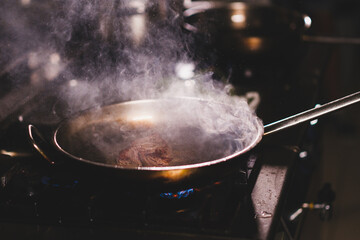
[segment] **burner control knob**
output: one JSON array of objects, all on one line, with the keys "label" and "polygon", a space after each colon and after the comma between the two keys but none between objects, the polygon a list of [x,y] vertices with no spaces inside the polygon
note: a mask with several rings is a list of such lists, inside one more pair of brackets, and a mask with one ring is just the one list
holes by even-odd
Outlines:
[{"label": "burner control knob", "polygon": [[333,209],[332,206],[332,202],[334,202],[336,195],[334,191],[333,191],[330,183],[325,183],[322,188],[318,193],[318,201],[326,203],[326,206],[322,209],[320,211],[320,219],[324,221],[325,221],[329,220],[332,216]]},{"label": "burner control knob", "polygon": [[332,189],[330,183],[326,183],[318,193],[318,199],[319,203],[303,203],[301,207],[293,213],[290,217],[290,221],[294,221],[303,211],[304,209],[315,210],[319,210],[319,215],[321,220],[326,221],[330,220],[332,216],[333,209],[332,207],[332,203],[335,199],[335,193]]},{"label": "burner control knob", "polygon": [[326,204],[323,208],[320,209],[320,219],[324,221],[327,221],[331,219],[333,210],[331,205],[330,204]]}]

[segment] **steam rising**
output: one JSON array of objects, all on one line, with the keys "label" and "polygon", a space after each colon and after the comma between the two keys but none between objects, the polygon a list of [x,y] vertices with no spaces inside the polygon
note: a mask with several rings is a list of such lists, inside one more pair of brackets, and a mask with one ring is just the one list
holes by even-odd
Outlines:
[{"label": "steam rising", "polygon": [[[235,139],[236,151],[248,145],[259,130],[258,120],[243,98],[228,95],[232,87],[225,82],[216,81],[212,79],[213,72],[197,69],[198,63],[194,61],[188,47],[191,43],[191,37],[184,32],[181,26],[181,6],[175,1],[149,1],[145,0],[109,1],[88,0],[18,1],[4,0],[0,7],[1,32],[10,37],[1,40],[6,44],[7,53],[1,57],[0,63],[15,61],[21,54],[25,54],[33,82],[46,81],[54,81],[50,85],[51,93],[67,105],[61,117],[68,117],[79,111],[116,102],[143,99],[161,99],[179,97],[195,97],[209,101],[209,105],[195,104],[180,104],[178,116],[171,108],[174,116],[171,121],[177,120],[179,129],[187,124],[195,124],[211,137],[220,136],[224,139]],[[210,104],[217,101],[222,104]]]}]

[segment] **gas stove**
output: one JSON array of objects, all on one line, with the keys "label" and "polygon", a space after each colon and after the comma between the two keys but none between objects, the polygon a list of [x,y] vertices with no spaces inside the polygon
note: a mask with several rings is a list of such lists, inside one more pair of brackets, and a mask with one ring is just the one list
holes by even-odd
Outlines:
[{"label": "gas stove", "polygon": [[[301,205],[305,192],[298,199],[287,202],[297,172],[314,159],[311,158],[318,125],[302,125],[274,135],[265,137],[260,145],[255,148],[247,158],[241,159],[242,163],[234,175],[204,186],[197,186],[171,191],[151,191],[147,189],[132,189],[120,187],[125,183],[120,183],[108,176],[83,174],[49,164],[39,155],[29,150],[26,133],[26,115],[21,115],[7,128],[2,137],[2,145],[10,149],[19,144],[29,155],[17,159],[9,157],[9,150],[1,167],[1,188],[0,207],[1,211],[0,224],[2,231],[8,236],[22,238],[30,236],[43,236],[50,239],[60,233],[68,239],[75,239],[79,236],[93,238],[97,236],[118,236],[136,239],[177,239],[186,237],[192,239],[251,239],[255,238],[264,239],[272,238],[280,231],[290,231],[282,219]],[[256,91],[261,99],[258,110],[258,115],[266,121],[272,121],[312,106],[312,98],[298,105],[298,97],[307,94],[313,97],[315,93],[293,83],[277,83],[270,93],[267,88],[274,82],[260,83],[254,79],[254,84],[248,84],[242,88],[251,92]],[[291,229],[298,224],[289,222]],[[27,231],[16,231],[22,227]],[[300,174],[300,178],[304,177],[304,173]],[[305,174],[309,179],[310,173]]]},{"label": "gas stove", "polygon": [[[291,236],[299,226],[299,222],[289,220],[290,215],[299,208],[305,199],[306,190],[310,180],[312,168],[317,160],[316,150],[319,123],[304,124],[285,131],[264,137],[262,141],[243,162],[235,174],[219,181],[210,183],[205,186],[191,186],[187,188],[152,192],[147,189],[141,190],[120,187],[125,183],[120,183],[108,176],[88,175],[51,165],[32,149],[28,141],[26,125],[41,118],[46,128],[60,120],[49,116],[43,118],[31,116],[32,113],[36,115],[46,112],[43,108],[53,110],[57,100],[40,96],[42,103],[40,110],[26,104],[4,121],[1,139],[2,152],[0,170],[1,175],[0,200],[0,227],[3,237],[10,239],[23,238],[31,236],[47,239],[63,236],[67,239],[106,237],[124,237],[134,239],[221,239],[270,239],[281,232]],[[314,77],[318,75],[318,68],[307,58],[315,55],[304,56],[302,63],[289,75],[278,69],[267,68],[267,75],[263,67],[259,73],[255,67],[243,65],[236,75],[247,74],[247,80],[238,82],[232,80],[239,94],[244,95],[250,92],[260,97],[257,113],[265,124],[313,107],[316,103],[317,87]],[[10,156],[13,150],[17,152],[25,152],[24,156],[17,158]],[[27,104],[38,103],[36,97]],[[279,75],[275,71],[283,73]]]},{"label": "gas stove", "polygon": [[[57,113],[65,109],[57,109],[57,99],[46,94],[59,87],[57,82],[44,85],[34,85],[36,79],[25,63],[8,65],[14,75],[7,72],[0,72],[0,81],[6,84],[0,94],[0,98],[7,98],[5,102],[11,102],[4,112],[9,113],[6,117],[0,109],[0,143],[1,149],[0,162],[0,231],[3,239],[17,239],[31,238],[54,239],[60,238],[73,239],[117,238],[146,239],[271,239],[280,234],[291,236],[297,231],[300,223],[289,218],[303,203],[313,167],[317,160],[317,141],[319,126],[316,122],[300,125],[291,129],[265,137],[259,145],[244,159],[235,173],[223,179],[200,186],[190,186],[186,188],[162,191],[152,191],[148,189],[139,189],[123,188],[127,183],[121,182],[105,175],[92,175],[72,171],[65,168],[51,165],[33,150],[27,139],[27,124],[32,123],[45,128],[57,124],[60,119],[48,113]],[[308,46],[281,62],[233,59],[229,61],[220,61],[221,74],[229,75],[229,81],[235,88],[235,94],[242,95],[259,96],[256,113],[266,124],[313,107],[318,103],[319,84],[329,55],[329,49],[325,46]],[[22,85],[12,83],[19,78],[30,78]],[[24,153],[20,156],[14,156],[11,152]],[[26,100],[21,97],[28,93]],[[203,67],[208,68],[211,63]]]},{"label": "gas stove", "polygon": [[[217,235],[252,236],[255,228],[254,215],[251,207],[251,202],[248,198],[247,173],[240,169],[236,176],[232,176],[220,182],[215,182],[207,186],[186,189],[174,192],[151,192],[146,190],[132,189],[123,189],[119,183],[105,176],[101,179],[62,171],[34,160],[30,163],[20,163],[12,167],[7,173],[10,180],[3,189],[1,200],[2,221],[17,223],[22,223],[60,227],[93,228],[113,227],[120,231],[138,233],[154,234],[158,232],[165,234],[192,234],[200,236],[213,234]],[[253,155],[249,163],[255,159]],[[252,218],[252,222],[247,221]]]},{"label": "gas stove", "polygon": [[[208,185],[169,192],[163,192],[124,188],[116,180],[106,176],[98,176],[75,173],[49,164],[36,155],[19,160],[8,169],[2,176],[2,184],[0,202],[1,215],[0,222],[6,225],[16,228],[26,225],[31,234],[38,235],[49,234],[50,236],[60,231],[71,239],[75,239],[78,234],[91,235],[98,232],[105,232],[122,236],[129,236],[142,239],[165,237],[207,239],[212,236],[219,239],[240,238],[251,239],[255,237],[266,238],[271,232],[271,224],[276,216],[288,176],[289,170],[297,156],[297,152],[287,147],[271,147],[264,145],[253,152],[244,162],[235,174],[229,176],[221,181],[213,182]],[[258,166],[258,162],[262,162],[262,167]],[[279,164],[274,166],[268,164]]]},{"label": "gas stove", "polygon": [[[46,95],[46,86],[40,97],[36,96],[8,117],[2,124],[1,144],[4,149],[0,169],[1,176],[0,217],[0,229],[7,238],[41,237],[51,239],[60,235],[72,240],[81,237],[95,238],[99,236],[118,236],[136,239],[181,239],[185,237],[191,239],[254,239],[270,239],[280,232],[291,236],[298,229],[299,222],[289,220],[289,216],[300,207],[304,200],[312,169],[316,161],[316,148],[319,124],[304,124],[282,132],[267,136],[263,140],[240,165],[236,174],[216,182],[211,182],[205,186],[189,186],[189,188],[153,192],[148,190],[121,188],[122,184],[107,176],[96,176],[72,172],[64,168],[52,166],[39,155],[33,151],[28,141],[26,128],[28,123],[39,125],[38,120],[46,128],[57,123],[60,119],[51,115],[41,115],[48,112],[53,113],[58,100]],[[266,123],[272,122],[312,107],[316,104],[318,84],[325,57],[319,48],[309,49],[292,71],[271,65],[261,67],[249,64],[241,64],[231,79],[239,95],[251,93],[259,98],[257,114]],[[19,158],[11,158],[11,150],[27,153]],[[318,56],[318,65],[313,63]]]}]

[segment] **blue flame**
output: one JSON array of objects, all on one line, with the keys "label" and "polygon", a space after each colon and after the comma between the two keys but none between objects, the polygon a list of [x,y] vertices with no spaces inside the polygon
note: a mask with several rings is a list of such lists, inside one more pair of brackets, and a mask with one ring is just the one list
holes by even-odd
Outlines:
[{"label": "blue flame", "polygon": [[52,181],[54,180],[52,179],[51,178],[47,176],[43,176],[41,179],[42,184],[53,187],[58,188],[74,188],[79,182],[78,180],[74,180],[74,181],[67,184],[60,184]]},{"label": "blue flame", "polygon": [[190,194],[194,193],[194,189],[192,188],[190,189],[179,191],[175,193],[162,193],[159,195],[163,198],[170,199],[179,199],[188,197]]}]

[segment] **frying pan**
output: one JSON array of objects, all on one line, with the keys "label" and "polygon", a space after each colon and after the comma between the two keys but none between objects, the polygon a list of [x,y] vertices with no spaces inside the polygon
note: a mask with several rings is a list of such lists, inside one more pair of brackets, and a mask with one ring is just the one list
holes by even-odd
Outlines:
[{"label": "frying pan", "polygon": [[[353,94],[318,107],[292,116],[276,122],[263,126],[260,120],[254,115],[250,123],[238,122],[229,125],[246,125],[244,129],[250,130],[251,135],[240,148],[234,139],[239,136],[217,133],[198,144],[204,134],[198,128],[203,122],[193,122],[189,125],[178,126],[184,112],[178,112],[178,106],[195,106],[212,111],[218,109],[227,109],[228,106],[221,103],[194,98],[159,99],[124,102],[82,112],[68,119],[63,120],[51,135],[51,147],[57,149],[56,158],[49,157],[50,151],[44,147],[48,143],[33,125],[29,125],[28,129],[30,138],[33,145],[47,160],[52,161],[59,156],[73,165],[75,169],[88,169],[97,173],[102,172],[119,177],[127,183],[139,183],[166,186],[181,186],[209,181],[209,179],[219,179],[235,171],[237,165],[241,162],[238,158],[246,157],[249,153],[261,140],[263,136],[312,119],[360,101],[360,91]],[[173,154],[180,157],[167,166],[147,166],[131,165],[123,166],[117,162],[117,157],[121,149],[126,148],[132,138],[136,138],[150,129],[156,129],[172,148]],[[162,133],[170,132],[174,138],[167,137]],[[128,132],[132,132],[136,135],[123,137]],[[196,115],[191,108],[191,115]],[[174,118],[179,121],[171,122]],[[225,119],[232,118],[225,115]],[[102,141],[97,141],[98,137]]]}]

